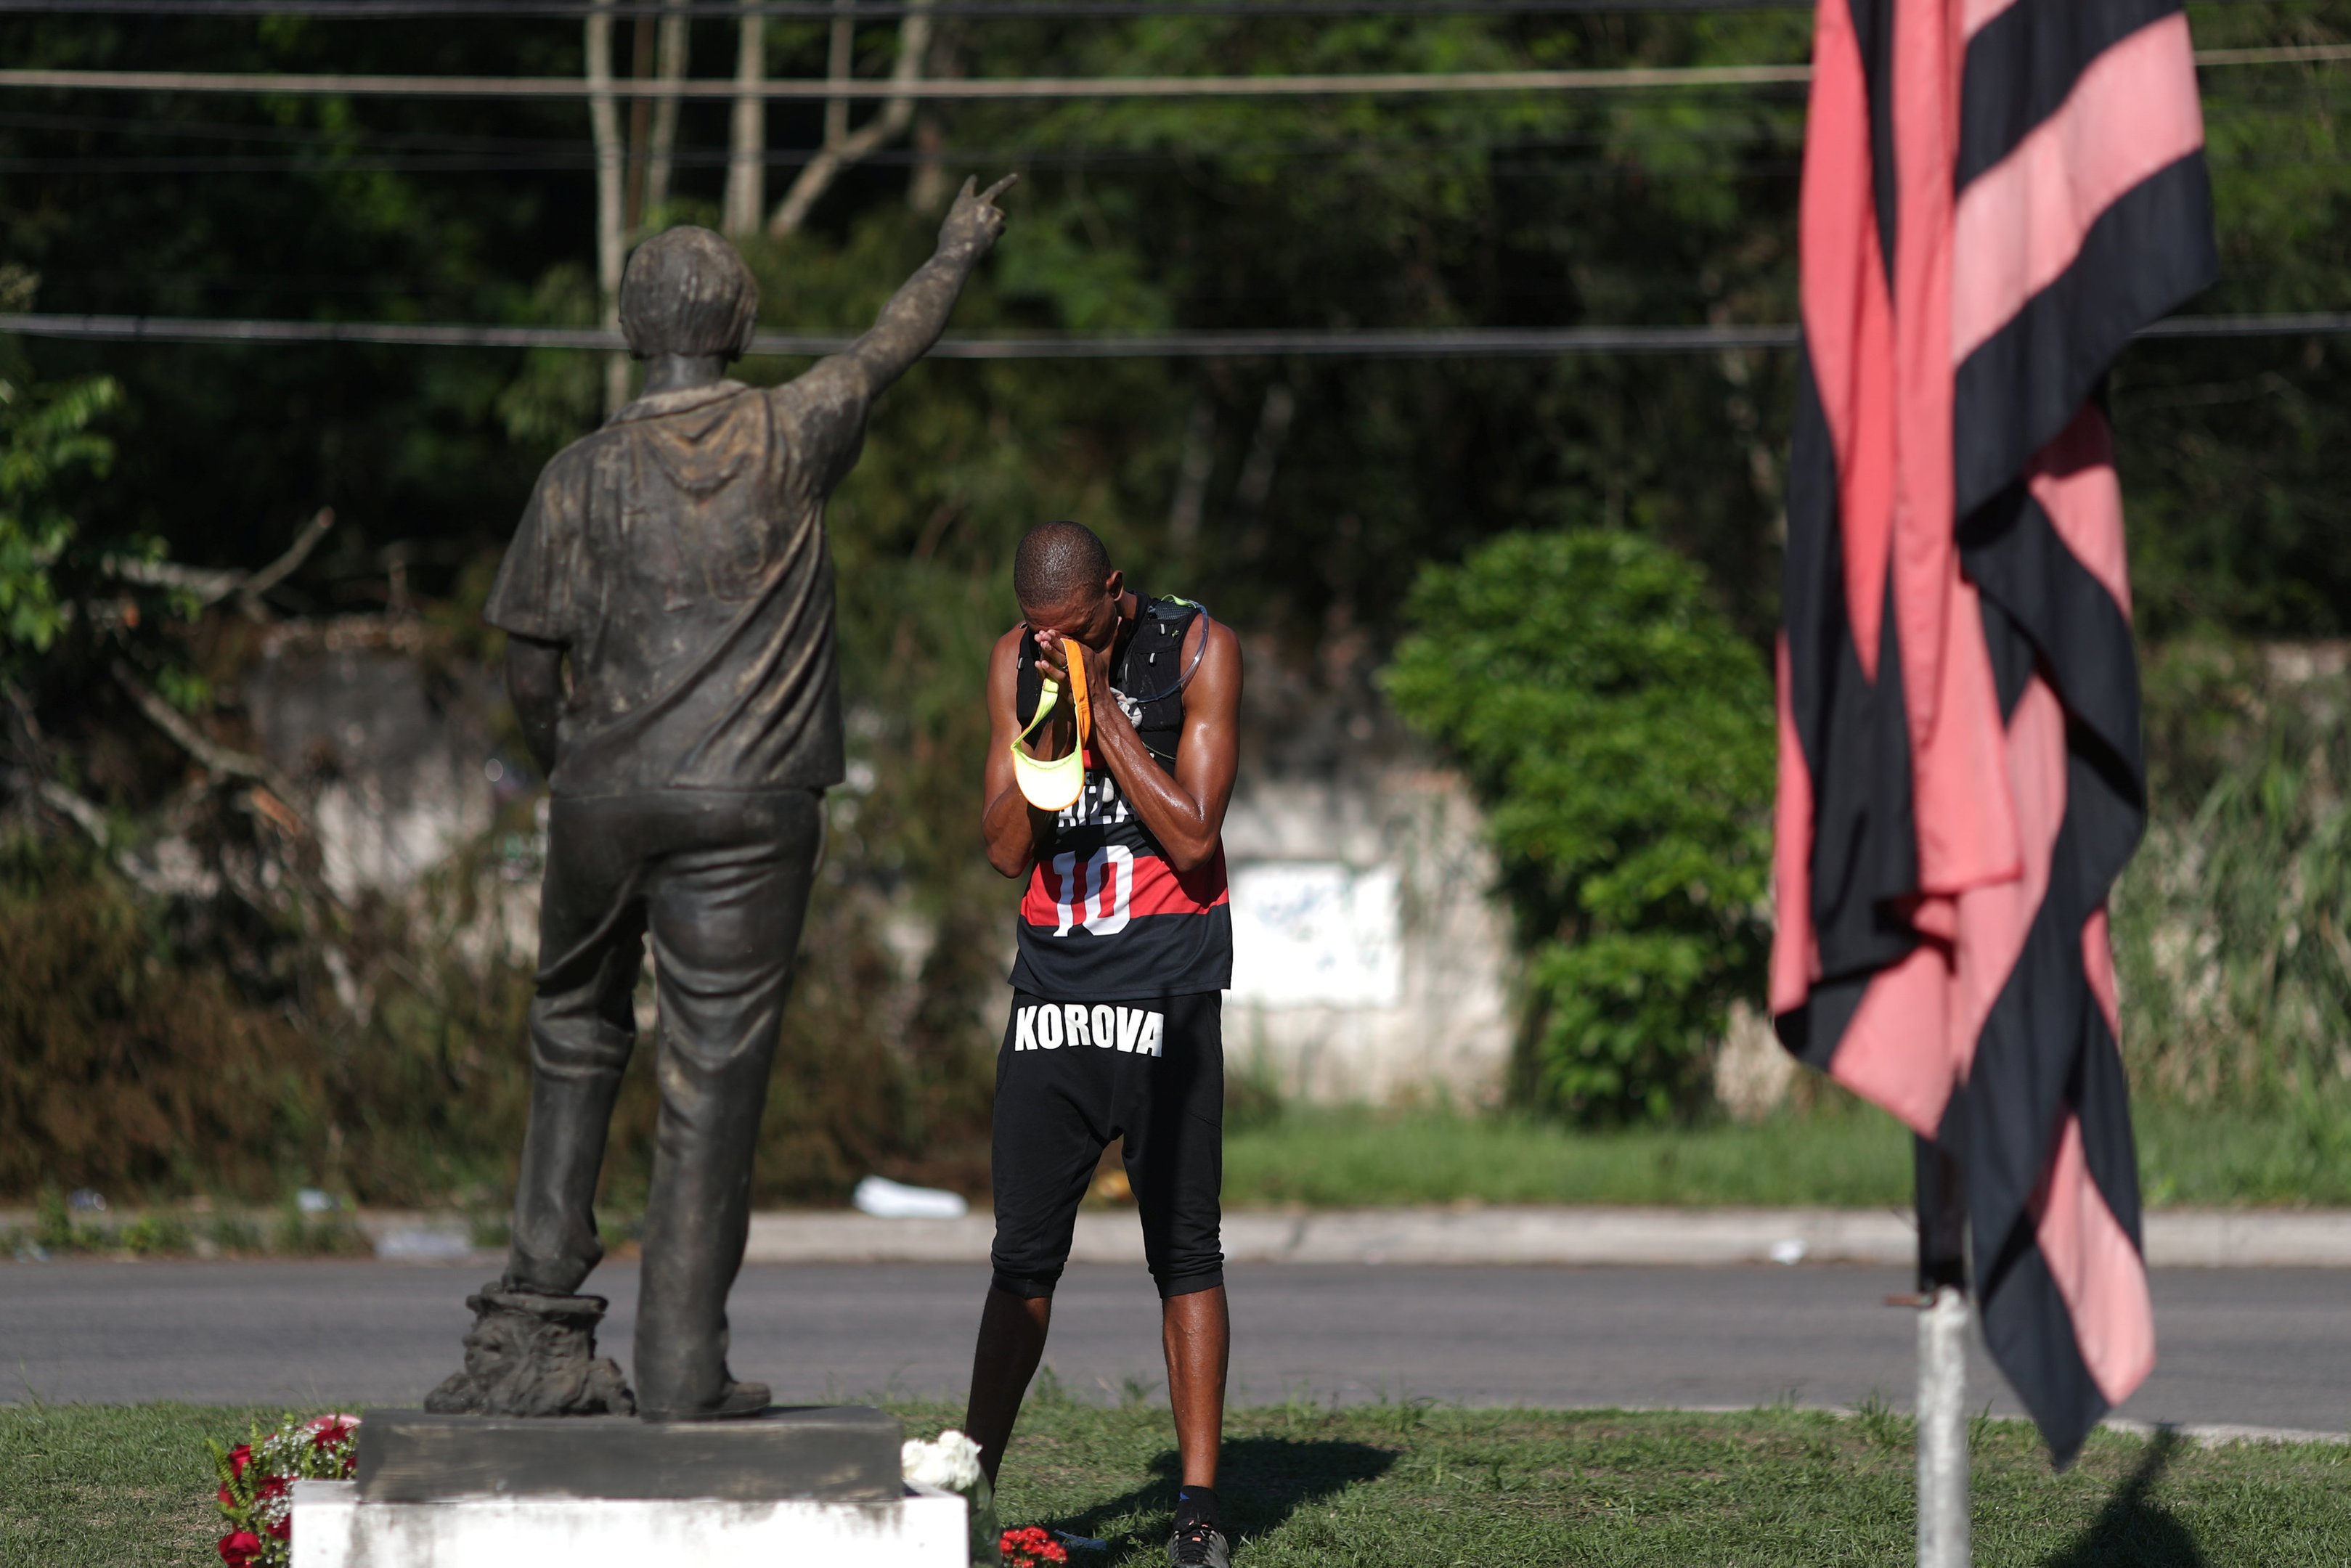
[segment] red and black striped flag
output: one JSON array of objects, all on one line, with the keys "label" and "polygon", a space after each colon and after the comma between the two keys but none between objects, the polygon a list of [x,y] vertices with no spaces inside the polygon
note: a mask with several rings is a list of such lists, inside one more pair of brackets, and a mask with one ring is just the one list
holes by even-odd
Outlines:
[{"label": "red and black striped flag", "polygon": [[2138,693],[2121,513],[2101,383],[2129,336],[2210,282],[2217,269],[2189,32],[2178,0],[1819,0],[1801,214],[1802,355],[1788,505],[1771,1009],[1788,1048],[1931,1138],[1963,1167],[1980,1312],[1990,1348],[2061,1462],[2152,1367],[2155,1352],[2105,907],[2146,819]]}]

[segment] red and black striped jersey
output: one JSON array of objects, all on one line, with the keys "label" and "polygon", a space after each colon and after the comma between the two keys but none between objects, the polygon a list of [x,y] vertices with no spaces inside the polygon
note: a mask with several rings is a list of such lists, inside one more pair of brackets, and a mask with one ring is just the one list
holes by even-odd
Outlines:
[{"label": "red and black striped jersey", "polygon": [[[1221,846],[1207,864],[1180,873],[1122,794],[1110,772],[1089,760],[1086,782],[1078,800],[1059,814],[1050,842],[1041,848],[1021,904],[1012,986],[1038,996],[1098,1001],[1133,1000],[1223,990],[1230,985],[1233,946],[1226,866]],[[1159,764],[1172,774],[1182,731],[1185,636],[1200,612],[1190,603],[1139,596],[1142,609],[1132,634],[1113,658],[1112,693]],[[1033,636],[1022,637],[1017,705],[1021,725],[1032,718],[1040,690]]]}]

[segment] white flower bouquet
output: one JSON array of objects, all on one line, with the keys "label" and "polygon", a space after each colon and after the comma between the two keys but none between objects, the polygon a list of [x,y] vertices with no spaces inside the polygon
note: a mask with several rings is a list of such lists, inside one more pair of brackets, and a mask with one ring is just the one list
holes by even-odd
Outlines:
[{"label": "white flower bouquet", "polygon": [[907,1484],[956,1492],[965,1497],[969,1508],[971,1559],[979,1568],[999,1568],[998,1530],[992,1490],[980,1465],[980,1449],[975,1442],[958,1430],[948,1429],[928,1442],[910,1438],[902,1446],[902,1473]]}]

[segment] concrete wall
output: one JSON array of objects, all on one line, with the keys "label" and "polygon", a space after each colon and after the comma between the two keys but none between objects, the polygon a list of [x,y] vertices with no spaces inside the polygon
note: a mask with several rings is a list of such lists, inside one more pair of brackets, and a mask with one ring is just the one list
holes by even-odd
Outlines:
[{"label": "concrete wall", "polygon": [[1512,951],[1507,914],[1490,895],[1496,868],[1482,839],[1482,819],[1463,781],[1405,731],[1372,683],[1369,662],[1340,640],[1317,666],[1289,660],[1268,638],[1249,641],[1241,774],[1225,827],[1237,938],[1236,982],[1225,1015],[1228,1060],[1267,1074],[1284,1092],[1319,1101],[1381,1103],[1440,1094],[1460,1103],[1489,1104],[1499,1096],[1511,1045]]},{"label": "concrete wall", "polygon": [[509,770],[492,740],[492,705],[504,700],[486,671],[441,669],[424,656],[418,627],[397,620],[355,620],[274,629],[243,682],[241,696],[265,755],[282,773],[310,789],[309,815],[317,831],[324,881],[340,897],[403,889],[488,831]]},{"label": "concrete wall", "polygon": [[[1240,780],[1225,828],[1238,946],[1237,981],[1227,1009],[1228,1051],[1238,1068],[1264,1073],[1285,1093],[1325,1101],[1377,1103],[1437,1094],[1479,1105],[1498,1098],[1510,1046],[1510,946],[1506,916],[1487,894],[1495,875],[1478,810],[1462,782],[1404,733],[1359,667],[1302,672],[1252,641]],[[324,878],[340,896],[402,893],[459,850],[482,844],[502,805],[537,788],[525,761],[501,754],[496,737],[504,698],[493,673],[435,658],[412,623],[369,619],[275,630],[246,674],[241,693],[263,753],[310,791]],[[539,843],[517,832],[502,852],[502,906],[472,942],[495,934],[525,956],[531,950]],[[889,928],[911,981],[935,932],[909,913]],[[1008,886],[1003,933],[1009,964],[1013,895]],[[1001,997],[989,996],[988,1028],[1000,1026]]]},{"label": "concrete wall", "polygon": [[1225,1019],[1228,1059],[1266,1074],[1285,1092],[1320,1101],[1385,1101],[1436,1094],[1482,1105],[1499,1097],[1510,1044],[1509,935],[1504,916],[1485,894],[1494,874],[1477,810],[1456,774],[1402,763],[1333,778],[1257,777],[1238,791],[1227,821],[1226,845],[1232,878],[1238,964]]}]

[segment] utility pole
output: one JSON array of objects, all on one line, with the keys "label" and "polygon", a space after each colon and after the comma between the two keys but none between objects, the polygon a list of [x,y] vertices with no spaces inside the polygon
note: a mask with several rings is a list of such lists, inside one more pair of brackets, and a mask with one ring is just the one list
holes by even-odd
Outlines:
[{"label": "utility pole", "polygon": [[1971,1318],[1969,1302],[1964,1174],[1958,1161],[1924,1138],[1913,1139],[1918,1246],[1917,1435],[1917,1562],[1919,1568],[1968,1568],[1971,1561],[1970,1462],[1966,1387],[1967,1354]]},{"label": "utility pole", "polygon": [[756,0],[743,0],[747,11],[740,20],[736,80],[738,91],[734,102],[727,180],[722,227],[728,235],[740,238],[759,232],[764,205],[765,100],[760,92],[764,72],[764,17],[753,6]]},{"label": "utility pole", "polygon": [[[603,324],[612,330],[619,327],[619,298],[624,258],[623,214],[623,156],[612,78],[612,19],[611,0],[598,0],[585,21],[586,72],[597,172],[597,261]],[[616,350],[606,358],[605,411],[608,417],[629,401],[630,361],[625,351]]]}]

